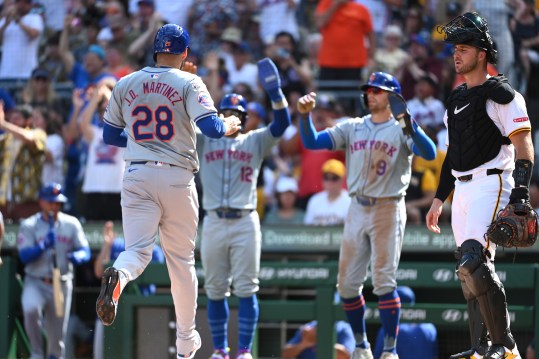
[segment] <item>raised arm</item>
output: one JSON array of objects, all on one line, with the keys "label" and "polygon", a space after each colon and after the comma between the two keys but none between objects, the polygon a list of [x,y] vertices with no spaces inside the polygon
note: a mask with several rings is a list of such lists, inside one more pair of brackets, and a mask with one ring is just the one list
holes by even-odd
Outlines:
[{"label": "raised arm", "polygon": [[316,103],[316,93],[312,92],[303,96],[298,100],[297,107],[300,114],[300,130],[301,138],[305,147],[308,149],[333,149],[333,143],[327,131],[326,130],[318,132],[313,125],[311,117],[311,112],[314,108]]}]

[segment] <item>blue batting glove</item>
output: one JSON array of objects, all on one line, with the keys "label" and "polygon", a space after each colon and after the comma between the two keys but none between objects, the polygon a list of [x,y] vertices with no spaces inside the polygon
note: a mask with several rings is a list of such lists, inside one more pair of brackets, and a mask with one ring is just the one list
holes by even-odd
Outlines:
[{"label": "blue batting glove", "polygon": [[42,242],[41,241],[40,246],[43,250],[51,248],[55,246],[56,240],[57,237],[55,232],[53,231],[49,231]]},{"label": "blue batting glove", "polygon": [[277,68],[271,59],[267,58],[258,61],[258,77],[261,84],[264,89],[272,101],[277,103],[282,101],[284,99],[284,95],[281,89],[281,82],[279,73]]}]

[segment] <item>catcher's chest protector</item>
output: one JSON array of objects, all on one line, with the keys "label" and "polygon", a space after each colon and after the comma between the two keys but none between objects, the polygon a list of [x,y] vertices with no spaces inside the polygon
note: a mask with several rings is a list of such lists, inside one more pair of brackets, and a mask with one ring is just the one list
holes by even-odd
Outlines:
[{"label": "catcher's chest protector", "polygon": [[489,98],[499,103],[510,102],[514,96],[514,90],[511,96],[506,93],[505,87],[506,81],[502,83],[504,77],[492,77],[482,85],[467,89],[465,83],[452,92],[446,103],[448,119],[448,134],[450,141],[447,154],[452,169],[463,172],[477,167],[493,159],[499,153],[501,146],[511,144],[510,140],[502,135],[487,113],[486,108],[486,103]]}]

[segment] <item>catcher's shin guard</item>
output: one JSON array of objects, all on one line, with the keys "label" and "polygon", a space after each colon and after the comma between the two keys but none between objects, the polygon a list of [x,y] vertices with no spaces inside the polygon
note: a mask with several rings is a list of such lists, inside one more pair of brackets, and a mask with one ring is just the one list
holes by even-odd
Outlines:
[{"label": "catcher's shin guard", "polygon": [[463,275],[458,272],[459,261],[457,263],[457,275],[461,282],[461,287],[465,298],[467,302],[468,321],[470,334],[471,345],[471,349],[465,352],[453,355],[449,359],[466,358],[472,358],[474,354],[477,356],[483,356],[486,352],[489,346],[486,326],[482,317],[477,299],[470,290],[466,284]]},{"label": "catcher's shin guard", "polygon": [[515,342],[510,331],[505,292],[504,293],[503,285],[496,274],[492,263],[487,263],[483,246],[477,240],[467,240],[461,246],[457,252],[460,253],[460,257],[457,269],[457,274],[459,278],[463,278],[472,295],[477,298],[481,314],[486,326],[493,344],[501,344],[509,348],[514,348]]}]

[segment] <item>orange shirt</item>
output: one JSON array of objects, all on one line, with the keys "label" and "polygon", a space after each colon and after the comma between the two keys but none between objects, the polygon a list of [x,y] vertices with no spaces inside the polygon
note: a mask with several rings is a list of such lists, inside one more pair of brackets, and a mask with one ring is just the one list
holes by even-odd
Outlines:
[{"label": "orange shirt", "polygon": [[[319,30],[323,37],[319,53],[318,60],[320,67],[341,68],[357,68],[366,67],[368,60],[368,54],[365,42],[365,38],[373,29],[372,19],[369,11],[365,6],[355,2],[349,1],[338,8],[324,27]],[[320,0],[315,12],[318,13],[324,13],[330,6],[333,0]]]}]

